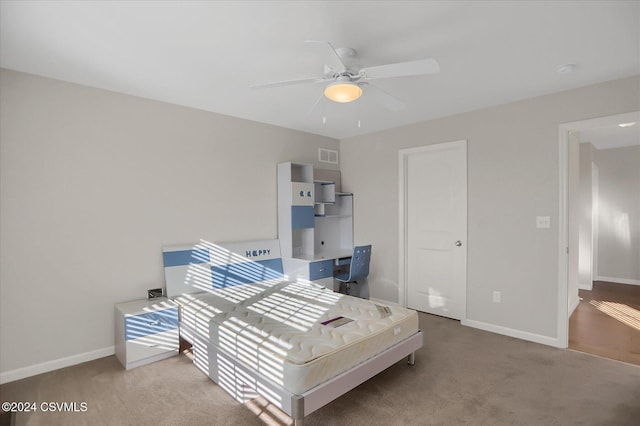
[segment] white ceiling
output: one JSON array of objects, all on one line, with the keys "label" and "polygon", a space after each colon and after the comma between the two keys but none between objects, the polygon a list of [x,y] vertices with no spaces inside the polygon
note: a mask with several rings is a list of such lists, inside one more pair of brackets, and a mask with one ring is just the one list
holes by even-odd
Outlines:
[{"label": "white ceiling", "polygon": [[[315,1],[311,2],[169,1],[4,1],[0,2],[0,63],[2,67],[323,135],[343,138],[618,78],[640,74],[640,3],[636,1],[410,1]],[[327,56],[304,40],[326,40],[338,47],[356,48],[363,67],[435,57],[442,69],[438,75],[376,80],[377,86],[405,102],[406,108],[396,112],[385,109],[368,92],[351,104],[336,104],[326,100],[309,114],[324,89],[318,83],[261,90],[249,90],[253,84],[321,75]],[[561,75],[555,71],[559,64],[576,63],[575,72]]]},{"label": "white ceiling", "polygon": [[617,125],[608,126],[604,127],[581,131],[579,133],[579,140],[583,143],[591,143],[598,149],[611,149],[636,145],[640,145],[640,113],[635,125],[622,128]]}]

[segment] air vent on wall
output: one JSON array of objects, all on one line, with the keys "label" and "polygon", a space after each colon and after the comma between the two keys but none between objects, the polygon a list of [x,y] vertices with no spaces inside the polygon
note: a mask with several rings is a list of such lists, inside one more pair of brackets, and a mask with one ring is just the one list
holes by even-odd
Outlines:
[{"label": "air vent on wall", "polygon": [[321,162],[334,164],[338,164],[338,151],[330,150],[322,148],[319,148],[319,161]]}]

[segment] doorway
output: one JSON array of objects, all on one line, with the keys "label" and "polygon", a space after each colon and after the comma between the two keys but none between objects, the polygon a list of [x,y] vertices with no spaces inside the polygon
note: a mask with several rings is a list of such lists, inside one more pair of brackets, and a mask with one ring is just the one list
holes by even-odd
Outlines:
[{"label": "doorway", "polygon": [[580,303],[570,317],[569,322],[569,339],[568,348],[578,351],[633,364],[640,365],[640,286],[596,280],[593,284],[591,290],[579,289]]},{"label": "doorway", "polygon": [[400,300],[403,305],[420,311],[460,320],[466,318],[466,277],[467,191],[467,167],[466,140],[401,150],[399,154],[400,208],[399,244]]},{"label": "doorway", "polygon": [[[619,194],[607,194],[607,186],[611,187],[608,176],[623,173],[620,157],[629,162],[629,153],[637,156],[637,147],[624,148],[625,144],[638,145],[640,141],[640,112],[629,113],[560,125],[560,251],[560,261],[558,333],[559,346],[568,348],[570,327],[573,347],[579,334],[585,337],[595,329],[610,335],[619,333],[613,329],[605,330],[594,321],[602,317],[602,324],[612,324],[611,319],[623,323],[628,327],[635,321],[640,321],[640,311],[632,307],[633,299],[629,299],[629,307],[617,299],[603,302],[601,295],[606,294],[608,298],[615,298],[610,290],[617,289],[616,285],[607,281],[639,285],[637,263],[628,259],[626,265],[617,261],[627,258],[633,258],[638,249],[629,246],[629,218],[626,212],[631,211],[632,222],[638,220],[633,208],[620,207],[616,201],[614,195],[621,199]],[[610,244],[611,236],[615,239],[626,239],[628,249],[617,247],[617,253]],[[583,323],[578,327],[576,322],[579,318],[592,323],[588,326]],[[635,338],[640,331],[631,327],[629,331]],[[620,134],[622,125],[635,126]],[[639,291],[640,287],[631,286],[632,293]],[[600,350],[598,354],[615,352],[611,350]],[[614,342],[609,337],[595,340]],[[632,163],[626,168],[632,170],[638,169]],[[598,260],[599,247],[604,259]],[[608,227],[607,231],[599,232],[599,227]],[[637,186],[628,191],[638,193]],[[601,199],[600,194],[608,195],[606,199]],[[598,220],[598,214],[607,216]],[[588,346],[583,339],[582,347]],[[605,263],[606,257],[613,259]],[[626,276],[632,279],[617,278]],[[592,334],[589,339],[595,341]],[[577,308],[576,315],[571,316]]]}]

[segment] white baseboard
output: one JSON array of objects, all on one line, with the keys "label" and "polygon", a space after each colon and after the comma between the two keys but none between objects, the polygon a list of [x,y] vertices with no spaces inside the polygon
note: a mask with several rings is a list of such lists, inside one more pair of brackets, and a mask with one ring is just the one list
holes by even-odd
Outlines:
[{"label": "white baseboard", "polygon": [[568,318],[570,317],[578,306],[580,301],[580,297],[576,297],[571,303],[569,306],[568,314]]},{"label": "white baseboard", "polygon": [[0,384],[2,384],[18,380],[55,370],[93,360],[109,356],[115,354],[115,347],[111,346],[105,348],[54,360],[34,365],[0,373]]},{"label": "white baseboard", "polygon": [[578,289],[581,290],[585,290],[592,291],[593,289],[593,281],[583,282],[578,281]]},{"label": "white baseboard", "polygon": [[623,284],[636,285],[640,285],[640,280],[628,279],[622,278],[606,277],[602,276],[598,276],[594,279],[597,281],[601,281],[617,283]]},{"label": "white baseboard", "polygon": [[473,320],[464,319],[460,321],[462,325],[504,335],[517,338],[524,340],[560,348],[564,347],[557,338],[537,334],[491,324]]}]

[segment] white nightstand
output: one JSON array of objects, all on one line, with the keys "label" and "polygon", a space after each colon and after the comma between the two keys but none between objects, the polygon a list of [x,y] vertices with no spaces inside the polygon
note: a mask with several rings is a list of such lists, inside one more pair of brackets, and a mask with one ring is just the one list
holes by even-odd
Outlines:
[{"label": "white nightstand", "polygon": [[115,350],[116,356],[126,369],[134,368],[152,362],[167,358],[178,354],[179,339],[178,328],[178,309],[177,304],[166,298],[158,298],[150,300],[136,300],[115,305]]}]

